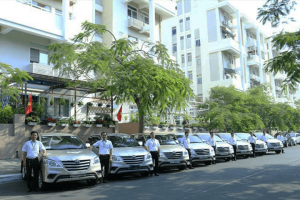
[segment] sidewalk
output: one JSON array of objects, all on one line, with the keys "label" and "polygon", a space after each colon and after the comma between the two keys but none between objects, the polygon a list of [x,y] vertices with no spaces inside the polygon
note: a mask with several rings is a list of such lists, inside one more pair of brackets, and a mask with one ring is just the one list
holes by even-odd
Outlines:
[{"label": "sidewalk", "polygon": [[21,168],[21,159],[13,158],[15,159],[10,159],[0,160],[0,183],[5,182],[19,180],[23,179],[22,178],[22,176],[20,172]]}]

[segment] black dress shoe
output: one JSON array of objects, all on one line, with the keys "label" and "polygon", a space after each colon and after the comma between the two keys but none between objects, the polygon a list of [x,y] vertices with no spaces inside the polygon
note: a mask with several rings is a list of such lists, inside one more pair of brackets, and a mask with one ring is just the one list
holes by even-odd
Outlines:
[{"label": "black dress shoe", "polygon": [[159,174],[155,174],[155,176],[159,176]]},{"label": "black dress shoe", "polygon": [[108,183],[108,181],[104,179],[103,182],[104,183]]}]

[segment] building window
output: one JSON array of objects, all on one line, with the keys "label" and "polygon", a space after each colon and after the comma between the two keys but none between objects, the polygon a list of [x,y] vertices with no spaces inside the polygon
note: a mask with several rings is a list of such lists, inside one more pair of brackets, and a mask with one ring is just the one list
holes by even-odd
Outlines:
[{"label": "building window", "polygon": [[180,28],[180,32],[183,32],[183,19],[181,19],[179,20]]},{"label": "building window", "polygon": [[140,14],[141,20],[142,21],[146,24],[150,25],[149,24],[149,16],[145,13],[141,12]]},{"label": "building window", "polygon": [[176,5],[177,11],[177,16],[181,15],[182,13],[182,1],[178,1],[180,2],[177,2],[177,7]]},{"label": "building window", "polygon": [[172,47],[173,54],[175,52],[177,52],[177,44],[173,44]]},{"label": "building window", "polygon": [[193,76],[192,71],[188,71],[188,79],[192,81],[193,80]]},{"label": "building window", "polygon": [[185,13],[187,13],[191,11],[191,0],[185,0],[184,3],[184,9]]},{"label": "building window", "polygon": [[60,105],[60,98],[54,98],[54,116],[61,117],[61,116],[64,117],[69,117],[69,100],[65,99],[65,103],[64,105]]},{"label": "building window", "polygon": [[200,39],[201,38],[197,38],[195,43],[196,47],[200,47],[201,46]]},{"label": "building window", "polygon": [[187,37],[186,43],[186,47],[187,49],[191,48],[191,34],[188,34]]},{"label": "building window", "polygon": [[180,38],[180,42],[181,50],[184,50],[184,36],[181,36]]},{"label": "building window", "polygon": [[48,52],[32,48],[30,48],[30,61],[31,63],[35,63],[48,64],[48,61],[49,57]]},{"label": "building window", "polygon": [[192,62],[192,53],[188,53],[187,55],[188,59],[188,62]]},{"label": "building window", "polygon": [[202,84],[202,77],[198,77],[197,80],[197,84]]},{"label": "building window", "polygon": [[128,17],[137,19],[137,15],[138,17],[137,13],[137,9],[129,5],[128,6]]},{"label": "building window", "polygon": [[185,27],[186,31],[190,30],[190,17],[188,17],[186,18]]},{"label": "building window", "polygon": [[172,35],[176,35],[176,27],[172,27]]},{"label": "building window", "polygon": [[201,66],[201,59],[202,58],[198,57],[196,59],[196,64],[197,66]]},{"label": "building window", "polygon": [[181,56],[181,63],[184,64],[185,62],[185,57],[183,53]]}]

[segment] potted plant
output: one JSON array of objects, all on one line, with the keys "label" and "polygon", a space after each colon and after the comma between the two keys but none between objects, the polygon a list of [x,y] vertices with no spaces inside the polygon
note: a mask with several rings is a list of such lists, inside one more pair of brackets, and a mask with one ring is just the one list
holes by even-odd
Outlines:
[{"label": "potted plant", "polygon": [[182,130],[183,129],[183,125],[179,125],[178,124],[177,129]]},{"label": "potted plant", "polygon": [[176,125],[174,124],[170,124],[169,127],[171,129],[175,129]]},{"label": "potted plant", "polygon": [[46,103],[46,101],[44,97],[40,97],[40,103],[41,105],[45,105]]},{"label": "potted plant", "polygon": [[102,107],[103,104],[102,103],[98,103],[98,107]]},{"label": "potted plant", "polygon": [[109,108],[110,108],[110,104],[107,104],[106,107]]},{"label": "potted plant", "polygon": [[78,103],[78,106],[82,106],[83,104],[82,100],[81,102],[80,100]]},{"label": "potted plant", "polygon": [[114,121],[110,121],[109,124],[109,128],[114,128],[115,126],[115,122]]},{"label": "potted plant", "polygon": [[63,105],[61,106],[65,105],[65,99],[64,98],[60,98],[60,105]]},{"label": "potted plant", "polygon": [[160,127],[163,129],[167,129],[167,127],[166,122],[160,122]]},{"label": "potted plant", "polygon": [[88,118],[87,122],[86,120],[85,123],[85,127],[90,127],[88,128],[92,127],[93,122],[90,120],[92,118]]},{"label": "potted plant", "polygon": [[60,125],[60,126],[64,127],[68,126],[69,123],[68,120],[60,120],[56,122],[56,125]]},{"label": "potted plant", "polygon": [[26,117],[26,122],[27,120],[28,125],[34,125],[32,126],[39,124],[40,122],[40,118],[38,116],[32,115],[33,116]]},{"label": "potted plant", "polygon": [[159,128],[158,127],[158,124],[154,123],[153,125],[152,123],[152,128],[155,129]]},{"label": "potted plant", "polygon": [[50,117],[48,118],[47,118],[46,122],[47,120],[47,125],[52,127],[55,126],[57,121],[55,121],[57,120]]},{"label": "potted plant", "polygon": [[87,102],[87,106],[89,107],[93,106],[93,103],[91,102]]},{"label": "potted plant", "polygon": [[190,128],[190,124],[185,124],[184,127],[185,129],[189,129]]},{"label": "potted plant", "polygon": [[198,124],[194,123],[193,122],[190,126],[195,130],[198,129]]},{"label": "potted plant", "polygon": [[80,121],[74,120],[73,123],[73,127],[77,127],[76,128],[81,126],[81,125]]},{"label": "potted plant", "polygon": [[53,97],[51,98],[49,104],[50,102],[50,106],[53,106],[54,105],[54,101]]},{"label": "potted plant", "polygon": [[146,122],[145,125],[145,129],[149,129],[150,125],[149,122]]},{"label": "potted plant", "polygon": [[126,114],[124,117],[125,122],[126,121],[128,120],[128,116]]}]

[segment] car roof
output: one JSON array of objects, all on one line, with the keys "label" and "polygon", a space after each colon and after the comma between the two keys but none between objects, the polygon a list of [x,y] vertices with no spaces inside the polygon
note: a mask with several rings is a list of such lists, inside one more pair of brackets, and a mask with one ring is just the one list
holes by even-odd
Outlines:
[{"label": "car roof", "polygon": [[39,133],[40,136],[77,136],[72,134],[66,133]]}]

